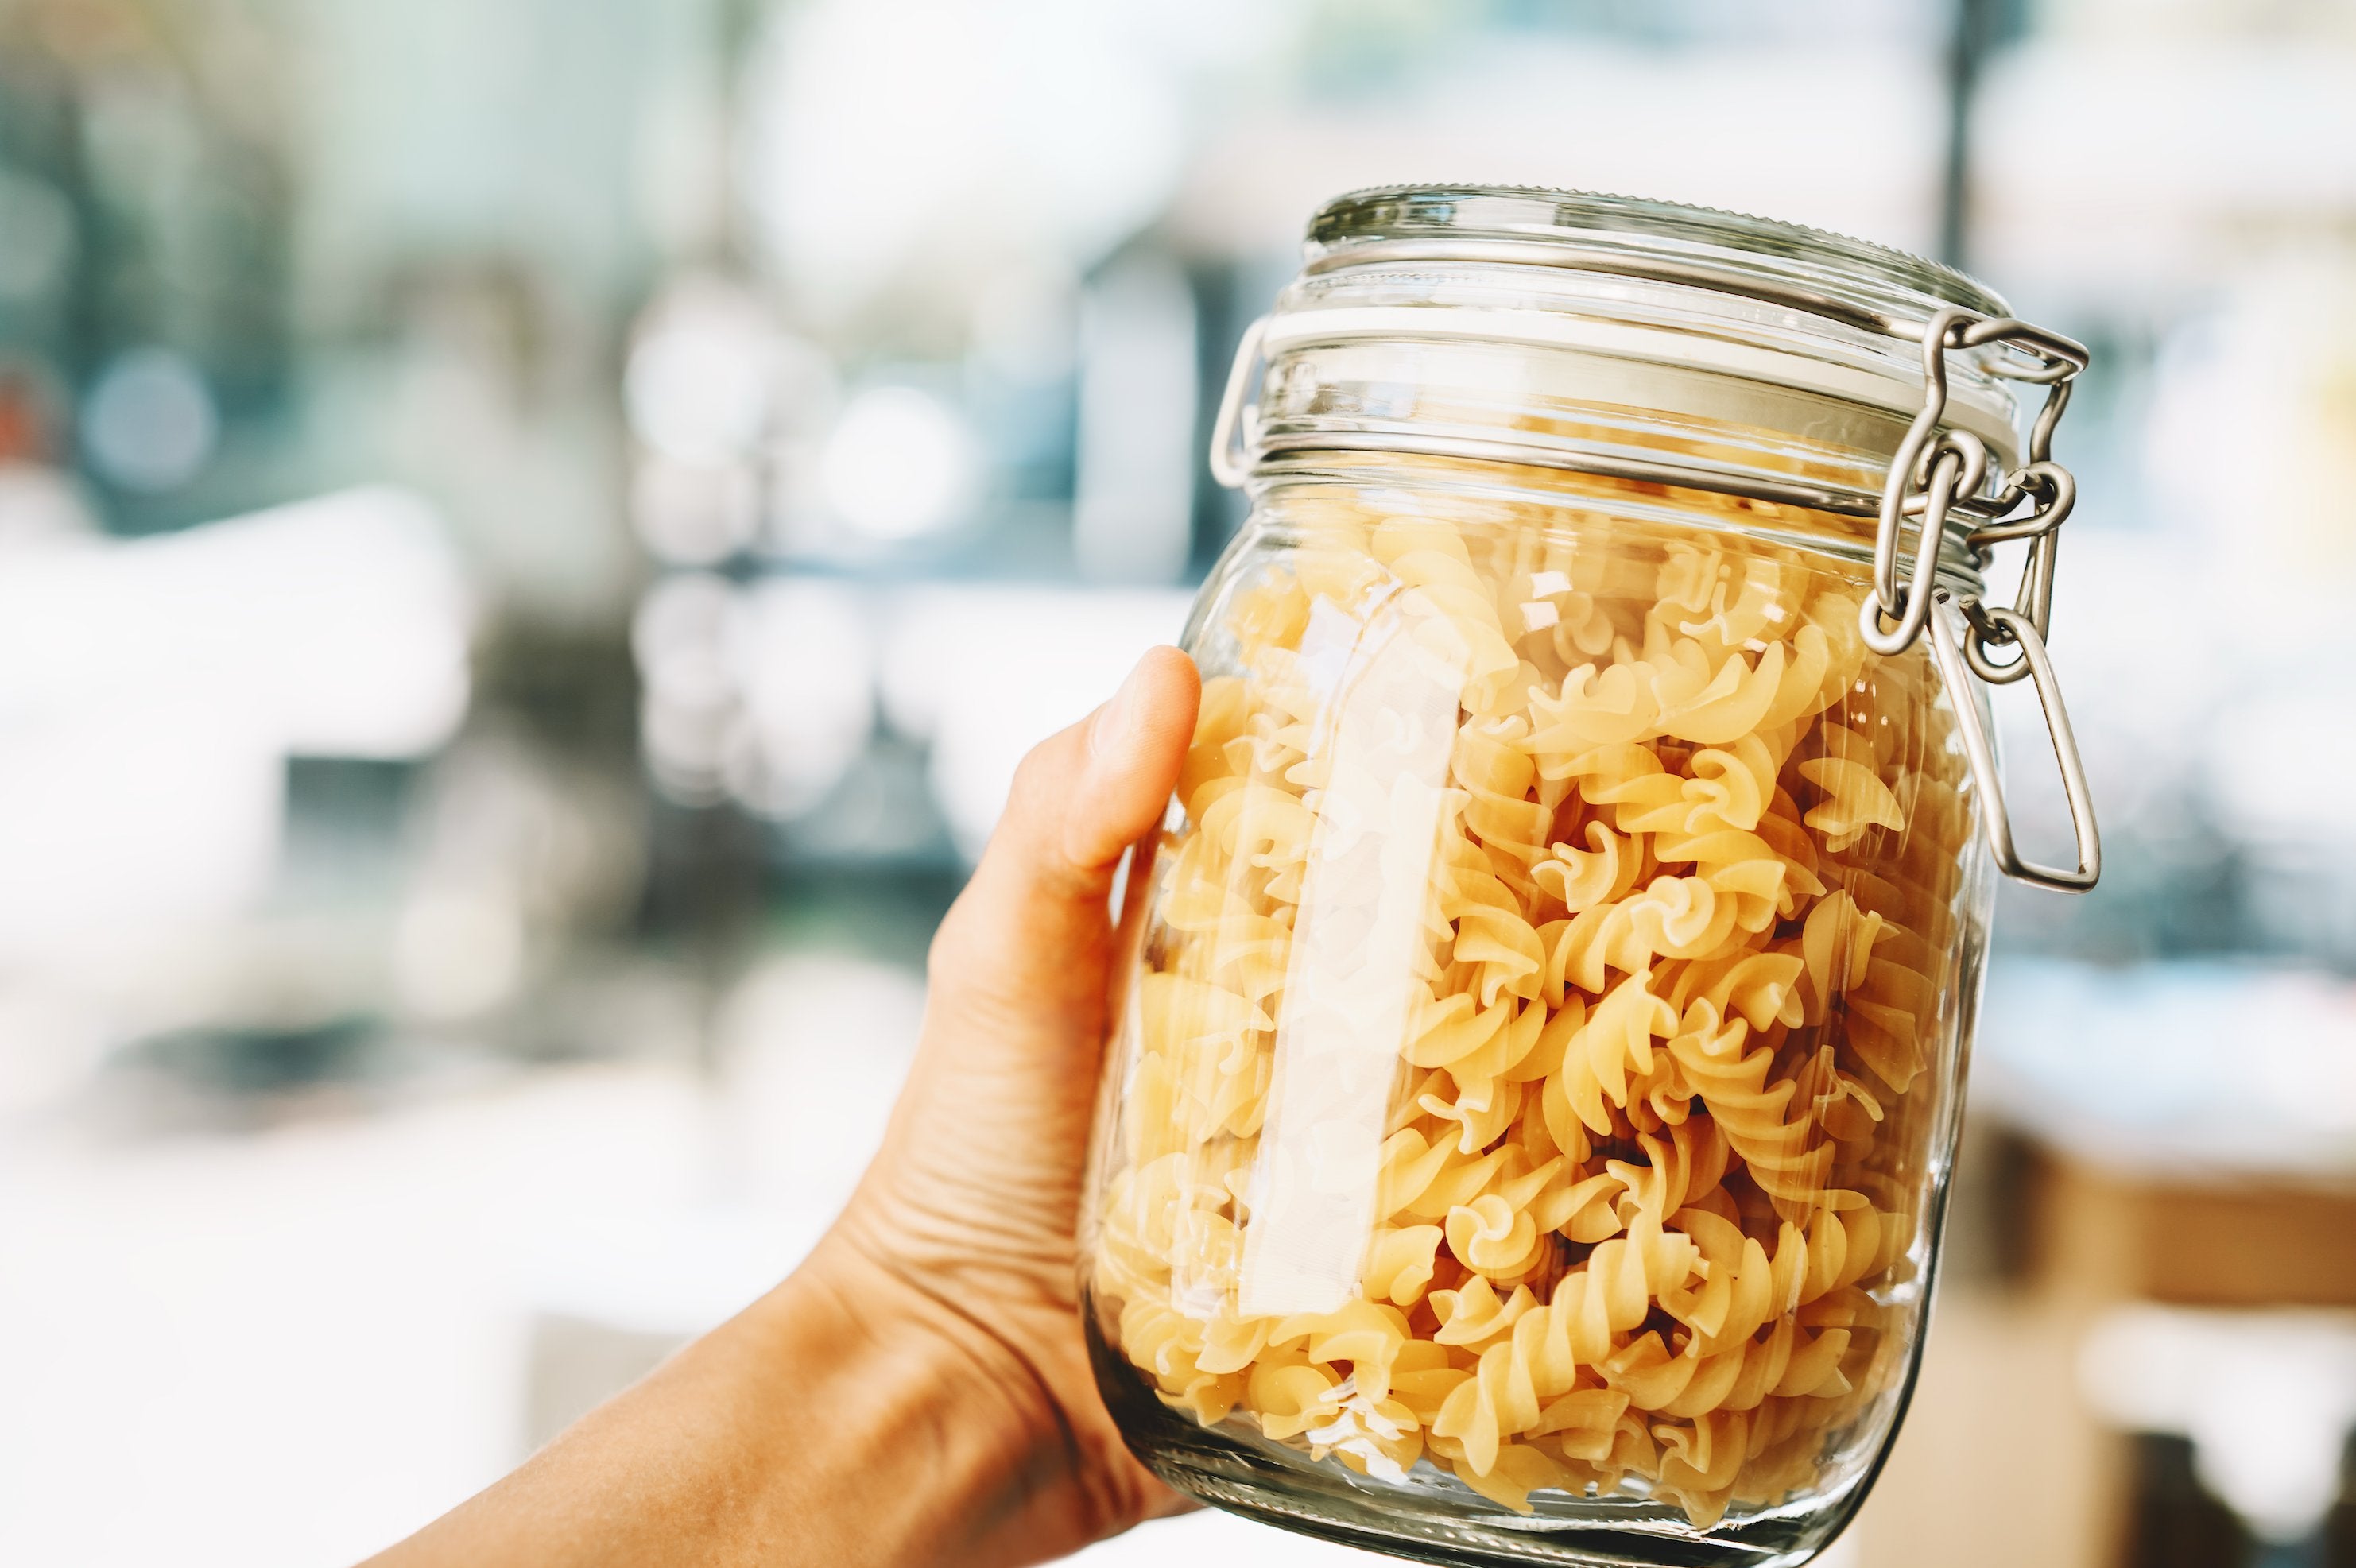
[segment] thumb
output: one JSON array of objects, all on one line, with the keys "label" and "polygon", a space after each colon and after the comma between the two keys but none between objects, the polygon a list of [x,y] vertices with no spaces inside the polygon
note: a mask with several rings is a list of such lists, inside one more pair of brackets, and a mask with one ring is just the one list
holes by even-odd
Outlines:
[{"label": "thumb", "polygon": [[1141,658],[1113,699],[1087,719],[1035,746],[1019,769],[1006,810],[934,954],[935,985],[980,990],[1028,1012],[1053,999],[1086,1006],[1103,986],[1100,953],[1110,937],[1106,899],[1121,853],[1152,828],[1174,786],[1194,727],[1201,691],[1193,661],[1175,648],[1160,646]]},{"label": "thumb", "polygon": [[1060,848],[1064,859],[1085,877],[1108,876],[1122,853],[1153,827],[1175,784],[1195,722],[1201,682],[1190,657],[1173,647],[1162,646],[1150,650],[1133,669],[1113,699],[1092,714],[1082,728],[1087,753],[1081,773],[1062,817]]}]

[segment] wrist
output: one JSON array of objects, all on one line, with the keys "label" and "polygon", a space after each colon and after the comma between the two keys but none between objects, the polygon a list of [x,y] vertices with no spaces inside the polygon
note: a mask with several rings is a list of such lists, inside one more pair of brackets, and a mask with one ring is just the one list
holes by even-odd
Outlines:
[{"label": "wrist", "polygon": [[956,1297],[840,1226],[795,1274],[756,1308],[783,1360],[803,1369],[794,1432],[782,1434],[792,1467],[804,1471],[822,1447],[828,1476],[810,1476],[806,1518],[835,1538],[830,1560],[841,1564],[1016,1564],[1077,1548],[1103,1531],[1075,1494],[1071,1435],[1041,1371],[986,1301]]},{"label": "wrist", "polygon": [[998,1453],[1032,1445],[1052,1435],[1057,1424],[1051,1395],[997,1308],[994,1297],[948,1286],[845,1222],[830,1232],[804,1264],[768,1298],[799,1327],[795,1331],[823,1345],[856,1345],[863,1356],[893,1370],[894,1377],[929,1388],[933,1409],[954,1413],[959,1429],[987,1439],[975,1445]]}]

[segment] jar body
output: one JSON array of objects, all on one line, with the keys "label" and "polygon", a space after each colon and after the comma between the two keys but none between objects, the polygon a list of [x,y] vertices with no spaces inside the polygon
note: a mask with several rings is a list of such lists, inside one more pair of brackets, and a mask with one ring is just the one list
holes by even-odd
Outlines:
[{"label": "jar body", "polygon": [[1206,678],[1203,712],[1166,826],[1129,883],[1125,957],[1081,1236],[1084,1307],[1101,1387],[1133,1448],[1181,1489],[1312,1532],[1438,1563],[1782,1563],[1804,1560],[1847,1521],[1892,1437],[1919,1359],[1991,889],[1951,709],[1923,650],[1879,658],[1857,633],[1869,569],[1851,522],[1724,496],[1440,459],[1356,459],[1265,475],[1250,521],[1203,592],[1187,641]]}]

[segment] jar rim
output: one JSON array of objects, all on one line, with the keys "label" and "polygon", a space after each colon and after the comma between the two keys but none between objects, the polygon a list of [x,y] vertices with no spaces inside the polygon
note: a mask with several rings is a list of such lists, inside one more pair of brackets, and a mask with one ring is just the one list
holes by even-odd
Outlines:
[{"label": "jar rim", "polygon": [[1352,264],[1362,251],[1405,243],[1479,246],[1501,242],[1556,246],[1599,253],[1599,271],[1616,271],[1615,259],[1639,277],[1663,263],[1743,293],[1745,283],[1805,289],[1886,325],[1893,320],[1920,322],[1945,305],[1959,306],[1989,316],[2008,316],[2011,308],[1997,293],[1956,268],[1898,249],[1779,219],[1645,198],[1537,187],[1480,184],[1397,184],[1366,187],[1331,198],[1312,216],[1305,230],[1304,251],[1312,270]]}]

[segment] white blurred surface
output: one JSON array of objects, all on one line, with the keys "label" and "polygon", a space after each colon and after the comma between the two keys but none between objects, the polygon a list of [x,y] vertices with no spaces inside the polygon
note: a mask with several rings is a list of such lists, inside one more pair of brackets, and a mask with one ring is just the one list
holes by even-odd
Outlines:
[{"label": "white blurred surface", "polygon": [[259,732],[283,752],[359,757],[412,757],[446,742],[466,708],[470,606],[460,567],[437,514],[421,496],[388,486],[351,490],[153,539],[71,545],[13,553],[0,580],[0,716],[20,726],[160,700],[184,705]]},{"label": "white blurred surface", "polygon": [[0,574],[0,961],[59,963],[91,944],[117,955],[135,943],[232,918],[258,898],[277,869],[285,763],[290,755],[406,759],[436,750],[453,736],[468,704],[469,595],[437,513],[419,496],[394,488],[352,490],[154,539],[114,544],[64,536],[12,549]]},{"label": "white blurred surface", "polygon": [[1182,1517],[1152,1521],[1067,1560],[1082,1568],[1330,1568],[1394,1563],[1400,1560],[1333,1544],[1207,1509]]},{"label": "white blurred surface", "polygon": [[[722,1007],[723,1064],[715,1093],[681,1070],[653,1067],[550,1069],[477,1097],[359,1120],[325,1120],[242,1137],[196,1136],[133,1145],[16,1125],[0,1134],[0,1563],[102,1568],[269,1568],[355,1561],[456,1503],[523,1457],[530,1325],[551,1315],[648,1336],[682,1338],[715,1325],[787,1273],[828,1223],[873,1149],[913,1047],[923,988],[905,970],[807,954],[755,969]],[[137,1507],[124,1507],[123,1477],[138,1477]]]},{"label": "white blurred surface", "polygon": [[11,1136],[0,1141],[0,1232],[9,1239],[0,1301],[8,1392],[0,1429],[0,1562],[102,1567],[269,1568],[354,1561],[455,1503],[517,1461],[525,1331],[540,1276],[561,1273],[541,1249],[562,1236],[602,1266],[669,1280],[681,1309],[716,1317],[789,1259],[746,1257],[740,1279],[691,1281],[648,1248],[662,1231],[647,1217],[697,1205],[701,1111],[685,1080],[648,1072],[592,1072],[558,1077],[479,1101],[375,1121],[307,1125],[241,1140],[195,1139],[128,1148]]}]

